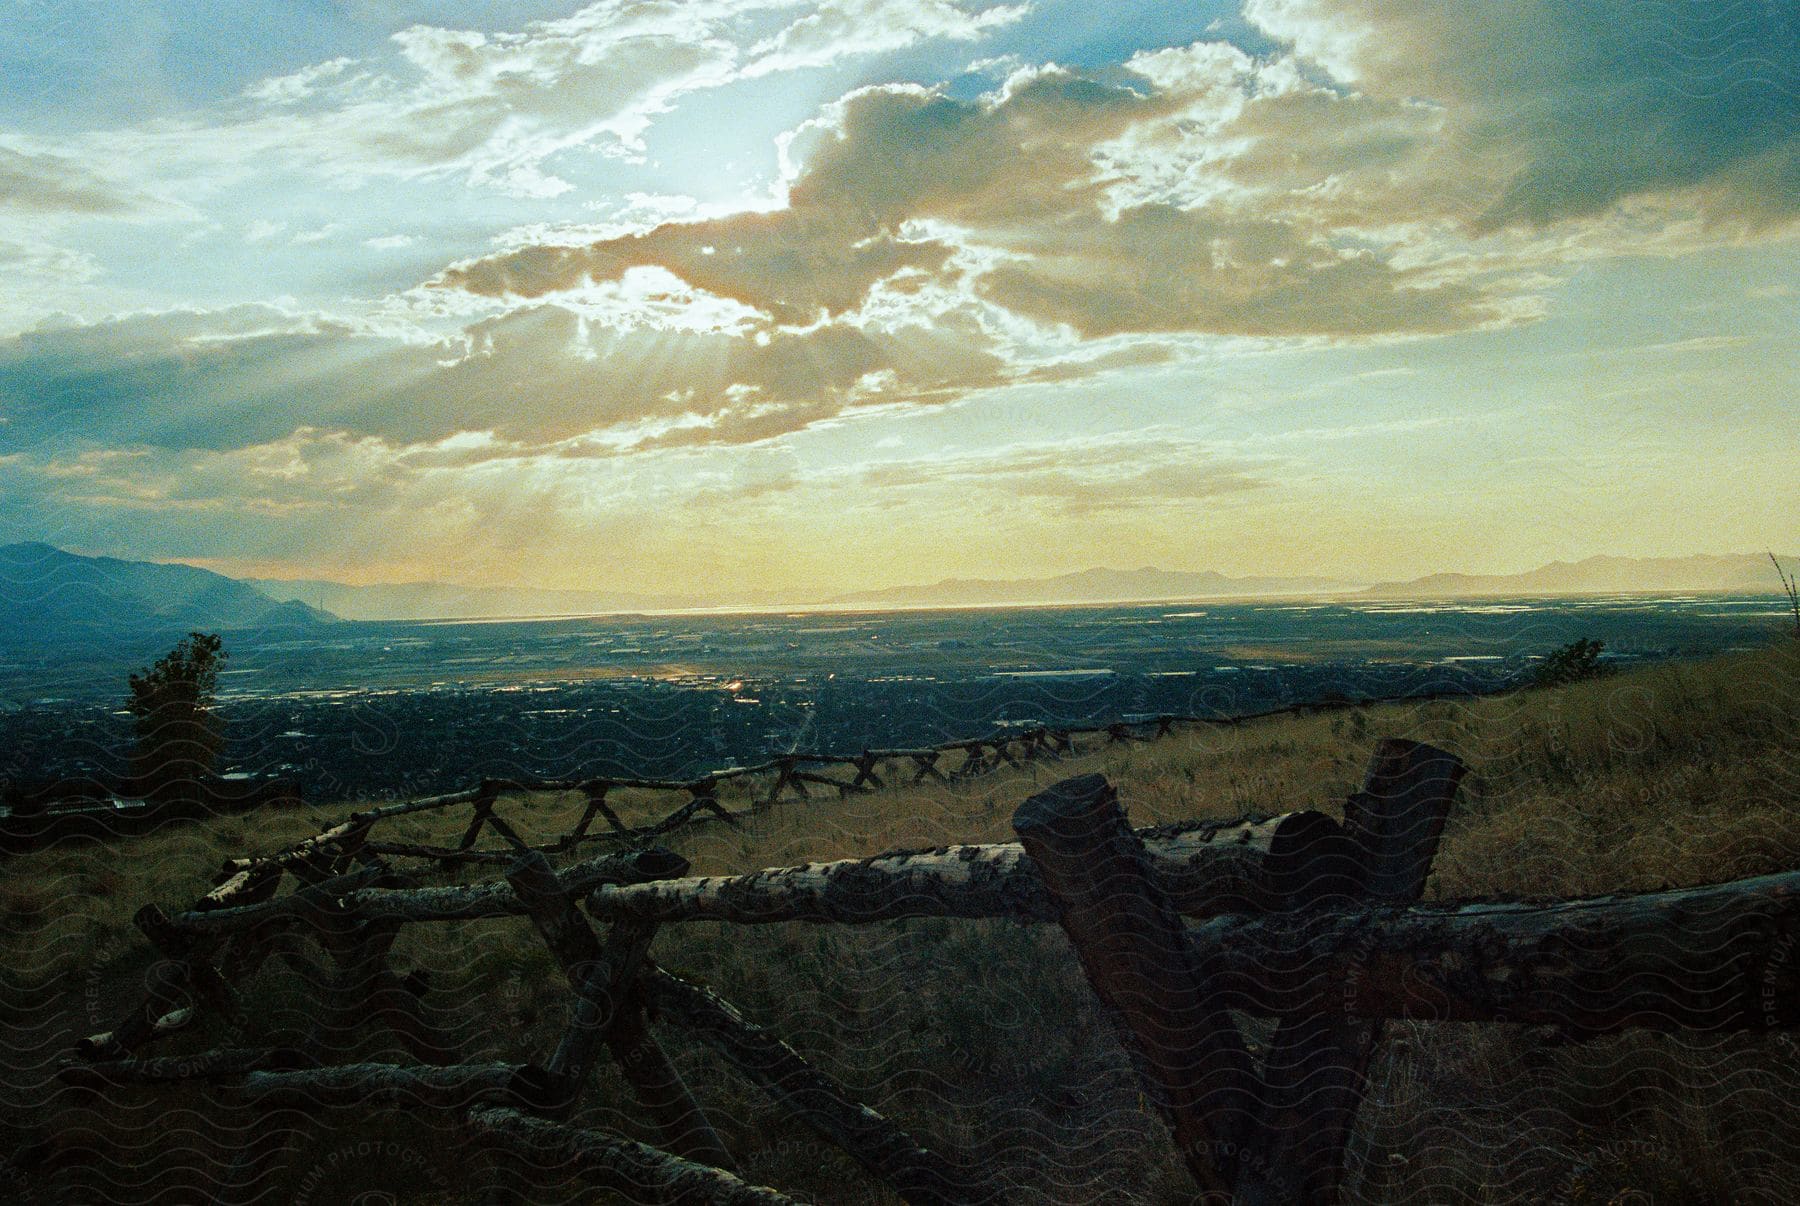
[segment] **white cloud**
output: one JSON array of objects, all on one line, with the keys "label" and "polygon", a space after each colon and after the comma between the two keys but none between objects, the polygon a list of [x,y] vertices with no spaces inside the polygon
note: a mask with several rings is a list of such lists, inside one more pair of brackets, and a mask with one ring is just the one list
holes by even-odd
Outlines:
[{"label": "white cloud", "polygon": [[950,0],[824,0],[810,13],[794,21],[777,34],[751,47],[745,77],[825,65],[843,58],[898,50],[925,40],[971,41],[1023,19],[1030,5],[995,5],[977,10]]}]

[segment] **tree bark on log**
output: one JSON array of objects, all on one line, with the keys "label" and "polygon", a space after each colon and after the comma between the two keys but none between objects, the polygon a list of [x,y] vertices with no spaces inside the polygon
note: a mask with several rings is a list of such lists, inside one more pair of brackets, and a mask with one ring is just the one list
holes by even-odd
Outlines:
[{"label": "tree bark on log", "polygon": [[[1296,1201],[1327,1203],[1336,1201],[1345,1169],[1347,1147],[1366,1087],[1367,1068],[1381,1040],[1382,1021],[1311,1015],[1282,1017],[1270,1044],[1258,1082],[1259,1107],[1255,1150],[1241,1164],[1236,1197],[1243,1206],[1273,1206]],[[1378,743],[1362,788],[1346,805],[1346,840],[1352,858],[1325,858],[1290,903],[1296,906],[1345,906],[1354,896],[1407,905],[1417,900],[1425,886],[1441,832],[1465,768],[1454,755],[1413,741],[1390,739]]]},{"label": "tree bark on log", "polygon": [[1371,907],[1214,919],[1189,932],[1197,950],[1212,953],[1214,973],[1233,1006],[1257,1013],[1557,1025],[1584,1037],[1628,1029],[1754,1031],[1800,1026],[1800,870],[1720,884],[1660,892],[1541,903],[1488,903]]},{"label": "tree bark on log", "polygon": [[1113,789],[1101,775],[1086,775],[1061,782],[1027,799],[1014,814],[1012,825],[1059,907],[1059,919],[1099,999],[1123,1024],[1147,1090],[1170,1127],[1188,1170],[1204,1193],[1230,1196],[1240,1151],[1250,1132],[1254,1068],[1231,1018],[1203,976],[1203,962],[1185,936],[1181,915],[1154,879],[1142,841],[1129,829]]},{"label": "tree bark on log", "polygon": [[[283,918],[304,922],[325,908],[346,912],[366,921],[448,921],[523,915],[528,911],[513,888],[503,879],[435,888],[393,889],[369,886],[383,873],[377,868],[364,868],[347,876],[256,906],[205,913],[184,913],[170,919],[175,928],[197,932],[238,930]],[[664,877],[686,869],[686,862],[666,848],[650,849],[604,856],[571,865],[557,875],[563,891],[580,895],[606,884],[633,884]],[[510,862],[519,857],[514,853],[503,856]]]},{"label": "tree bark on log", "polygon": [[[597,889],[588,898],[589,912],[598,919],[670,922],[713,920],[750,924],[796,921],[856,924],[915,917],[1009,918],[1052,922],[1059,913],[1035,866],[1017,843],[892,852],[870,858],[767,869],[740,876],[678,879]],[[1275,908],[1304,870],[1315,844],[1342,839],[1337,823],[1319,812],[1298,812],[1262,821],[1143,830],[1152,878],[1182,912],[1198,917]]]},{"label": "tree bark on log", "polygon": [[243,1015],[236,993],[210,960],[219,943],[176,929],[158,905],[150,904],[142,907],[134,916],[134,925],[164,957],[181,965],[188,992],[196,1005],[203,1005],[226,1020],[235,1029],[242,1029]]},{"label": "tree bark on log", "polygon": [[667,1147],[682,1156],[721,1168],[733,1167],[730,1154],[664,1053],[644,1026],[641,1003],[635,998],[635,972],[655,932],[654,927],[630,922],[622,933],[616,931],[605,950],[542,855],[527,852],[509,869],[508,878],[536,927],[580,997],[573,1024],[557,1050],[552,1069],[573,1094],[590,1062],[595,1039],[605,1042],[642,1106],[654,1119]]},{"label": "tree bark on log", "polygon": [[194,911],[206,911],[253,904],[269,899],[279,888],[285,869],[278,863],[261,863],[233,871],[212,890],[200,898],[193,906]]},{"label": "tree bark on log", "polygon": [[705,1203],[721,1206],[793,1206],[793,1199],[769,1188],[752,1186],[722,1169],[698,1164],[620,1136],[531,1117],[511,1108],[480,1105],[469,1110],[466,1123],[480,1140],[499,1145],[537,1167],[550,1169],[569,1168],[598,1186],[618,1192],[632,1202],[694,1206]]},{"label": "tree bark on log", "polygon": [[305,1053],[292,1048],[216,1048],[186,1056],[117,1059],[97,1063],[68,1064],[58,1070],[58,1079],[73,1086],[98,1089],[120,1084],[167,1083],[194,1080],[237,1079],[252,1071],[307,1068],[313,1063]]},{"label": "tree bark on log", "polygon": [[677,1023],[688,1034],[711,1047],[762,1088],[781,1109],[821,1137],[836,1144],[908,1203],[943,1206],[984,1201],[988,1196],[975,1193],[951,1162],[920,1144],[902,1129],[858,1100],[771,1033],[746,1021],[732,1006],[708,990],[652,966],[639,979],[654,1018]]},{"label": "tree bark on log", "polygon": [[468,789],[412,801],[380,806],[353,814],[352,820],[378,821],[395,816],[439,809],[464,803],[470,803],[479,798],[479,789]]},{"label": "tree bark on log", "polygon": [[158,1006],[167,1004],[162,998],[147,994],[146,1000],[117,1028],[85,1037],[77,1041],[74,1048],[77,1057],[90,1060],[118,1060],[126,1057],[130,1051],[183,1031],[198,1021],[201,1014],[192,1006],[183,1006],[163,1012],[158,1012]]}]

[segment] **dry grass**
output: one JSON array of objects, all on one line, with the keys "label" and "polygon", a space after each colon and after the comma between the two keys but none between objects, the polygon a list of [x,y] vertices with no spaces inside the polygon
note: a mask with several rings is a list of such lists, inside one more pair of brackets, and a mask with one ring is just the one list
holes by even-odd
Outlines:
[{"label": "dry grass", "polygon": [[[1800,641],[1768,651],[1489,700],[1381,708],[1194,732],[967,782],[784,805],[734,828],[704,825],[671,841],[703,872],[722,872],[952,841],[1007,840],[1010,812],[1035,784],[1094,769],[1110,776],[1136,822],[1336,806],[1358,782],[1376,737],[1413,736],[1458,752],[1473,768],[1443,841],[1428,896],[1580,894],[1714,881],[1800,866]],[[974,1152],[1014,1202],[1177,1202],[1190,1195],[1161,1125],[1144,1110],[1124,1055],[1054,928],[917,920],[862,928],[698,924],[665,929],[654,951],[664,965],[708,984],[883,1109],[925,1136]],[[1518,1027],[1408,1024],[1391,1027],[1360,1121],[1353,1198],[1416,1202],[1800,1200],[1800,1131],[1787,1106],[1800,1092],[1800,1054],[1791,1036],[1629,1035],[1560,1048]],[[48,1062],[74,1032],[109,1026],[146,962],[129,916],[146,899],[179,906],[208,887],[210,871],[227,855],[276,848],[336,820],[339,810],[245,818],[11,861],[0,892],[13,1070],[8,1123],[29,1135],[68,1134],[89,1161],[46,1182],[69,1200],[185,1198],[220,1151],[220,1108],[206,1090],[122,1093],[112,1101],[78,1102],[43,1083]],[[522,921],[412,927],[397,959],[434,969],[439,1016],[475,1057],[542,1058],[566,1020],[567,993],[559,971]],[[417,1201],[473,1201],[477,1164],[439,1123],[397,1112],[324,1121],[289,1164],[284,1197],[340,1201],[371,1185]],[[845,1158],[782,1121],[724,1068],[671,1033],[667,1042],[751,1177],[827,1202],[885,1201]],[[311,997],[293,978],[265,971],[253,1039],[300,1034],[311,1017]],[[523,833],[548,837],[574,822],[580,800],[546,795],[501,806]],[[645,1137],[621,1083],[605,1074],[587,1120]],[[436,842],[455,837],[466,817],[426,815],[395,821],[383,836]],[[525,1197],[559,1199],[569,1190],[514,1170]],[[627,817],[660,815],[669,798],[618,797]],[[147,1144],[151,1126],[173,1126],[184,1142]],[[385,1041],[368,1035],[364,1055],[381,1055]]]}]

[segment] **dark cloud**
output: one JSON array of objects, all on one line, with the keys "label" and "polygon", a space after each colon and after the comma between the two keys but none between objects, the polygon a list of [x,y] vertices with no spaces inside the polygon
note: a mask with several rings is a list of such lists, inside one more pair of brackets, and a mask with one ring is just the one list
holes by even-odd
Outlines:
[{"label": "dark cloud", "polygon": [[638,445],[742,443],[784,434],[858,406],[946,399],[1004,380],[1006,366],[979,331],[960,321],[898,323],[875,330],[840,321],[801,331],[774,329],[755,339],[729,330],[664,330],[597,320],[555,304],[538,304],[475,323],[450,343],[406,343],[341,324],[258,306],[133,316],[101,324],[42,327],[0,342],[0,451],[106,445],[228,449],[273,441],[303,427],[412,444],[432,443],[461,432],[490,432],[506,442],[536,449],[602,429],[641,427]]},{"label": "dark cloud", "polygon": [[420,356],[387,341],[359,339],[347,328],[259,306],[245,306],[223,311],[182,311],[126,317],[101,324],[43,326],[0,341],[0,449],[81,443],[226,449],[276,438],[303,424],[327,427],[349,421],[367,398],[370,383],[416,367]]},{"label": "dark cloud", "polygon": [[[1766,0],[1728,0],[1702,5],[1683,0],[1637,0],[1628,4],[1559,0],[1482,0],[1450,6],[1426,0],[1253,0],[1246,7],[1248,17],[1330,72],[1355,95],[1322,107],[1367,132],[1371,125],[1353,118],[1353,108],[1392,115],[1427,101],[1438,126],[1426,140],[1416,119],[1394,145],[1429,153],[1488,191],[1469,219],[1478,231],[1596,216],[1633,197],[1696,189],[1710,210],[1758,225],[1800,214],[1800,9]],[[1331,139],[1331,124],[1319,124],[1324,138],[1299,138],[1309,149]]]}]

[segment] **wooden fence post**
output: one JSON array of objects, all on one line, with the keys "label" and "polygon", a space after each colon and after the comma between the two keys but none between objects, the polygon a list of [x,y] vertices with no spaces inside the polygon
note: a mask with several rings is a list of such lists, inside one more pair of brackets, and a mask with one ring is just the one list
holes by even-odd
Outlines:
[{"label": "wooden fence post", "polygon": [[[1271,1206],[1291,1202],[1331,1202],[1337,1200],[1349,1139],[1366,1085],[1366,1073],[1381,1036],[1382,1023],[1315,1013],[1285,1016],[1279,1023],[1262,1072],[1255,1157],[1242,1165],[1236,1196],[1244,1206]],[[1452,754],[1415,742],[1390,738],[1379,743],[1367,772],[1364,788],[1346,803],[1346,829],[1354,854],[1354,865],[1327,871],[1295,894],[1293,905],[1343,907],[1362,897],[1389,904],[1411,904],[1422,893],[1448,811],[1466,767]]]},{"label": "wooden fence post", "polygon": [[467,1125],[476,1138],[497,1145],[539,1167],[577,1171],[604,1188],[620,1193],[629,1201],[724,1206],[794,1206],[793,1199],[768,1188],[748,1185],[727,1170],[700,1164],[617,1135],[545,1120],[503,1106],[477,1105],[466,1114]]},{"label": "wooden fence post", "polygon": [[1122,1021],[1146,1085],[1170,1127],[1188,1170],[1202,1190],[1214,1195],[1230,1194],[1242,1144],[1247,1140],[1253,1071],[1248,1053],[1225,1007],[1209,998],[1178,912],[1151,878],[1142,842],[1130,829],[1113,790],[1102,775],[1092,774],[1065,780],[1027,799],[1014,814],[1012,826],[1061,909],[1060,922],[1100,1000]]},{"label": "wooden fence post", "polygon": [[931,750],[915,753],[911,755],[917,767],[912,782],[917,784],[929,776],[941,782],[946,781],[946,777],[936,764],[941,755],[939,751]]},{"label": "wooden fence post", "polygon": [[655,931],[655,926],[631,923],[615,927],[604,949],[542,853],[525,851],[508,869],[507,879],[526,906],[530,917],[579,995],[575,1017],[550,1064],[550,1070],[564,1078],[571,1098],[590,1062],[592,1043],[603,1040],[669,1149],[679,1155],[719,1168],[734,1168],[728,1150],[645,1025],[642,1004],[635,991],[636,974]]},{"label": "wooden fence post", "polygon": [[797,763],[793,757],[783,757],[777,760],[778,772],[774,783],[763,802],[764,807],[771,806],[779,801],[782,791],[791,785],[795,788],[800,798],[807,798],[808,794],[804,784],[794,779]]},{"label": "wooden fence post", "polygon": [[880,760],[871,750],[864,749],[853,764],[856,769],[856,774],[851,784],[852,787],[862,787],[871,783],[878,788],[884,786],[883,780],[877,772],[877,767]]},{"label": "wooden fence post", "polygon": [[587,800],[584,811],[576,826],[560,843],[563,848],[571,849],[578,845],[587,834],[589,827],[597,816],[604,817],[614,834],[626,834],[628,830],[614,811],[607,804],[605,800],[612,784],[604,780],[595,780],[582,785]]}]

